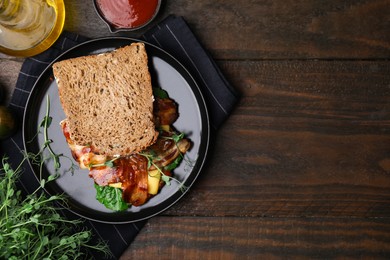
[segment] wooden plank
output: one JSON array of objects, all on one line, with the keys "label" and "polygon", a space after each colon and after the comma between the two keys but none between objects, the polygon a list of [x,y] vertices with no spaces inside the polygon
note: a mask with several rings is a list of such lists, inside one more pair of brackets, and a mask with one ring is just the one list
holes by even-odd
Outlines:
[{"label": "wooden plank", "polygon": [[[390,12],[390,0],[352,1],[344,1],[332,0],[328,1],[316,0],[293,1],[279,0],[247,0],[201,1],[184,0],[179,3],[175,1],[165,1],[159,15],[154,23],[139,32],[131,32],[115,34],[137,37],[170,14],[183,15],[203,44],[219,59],[285,59],[327,58],[366,59],[384,58],[390,56],[390,34],[388,33]],[[66,29],[77,32],[91,37],[106,36],[110,35],[107,27],[93,11],[92,1],[66,1],[67,19]]]},{"label": "wooden plank", "polygon": [[155,217],[148,222],[125,253],[121,259],[245,259],[328,259],[338,257],[350,259],[387,259],[390,255],[390,224],[388,218],[384,219],[322,218],[236,218],[226,217],[220,218],[206,217],[202,218],[186,217]]},{"label": "wooden plank", "polygon": [[167,13],[174,13],[182,15],[187,19],[206,46],[219,58],[230,59],[245,58],[250,59],[317,58],[378,58],[389,57],[390,51],[390,36],[388,32],[390,12],[390,0],[358,1],[331,1],[311,0],[299,1],[271,0],[253,1],[249,0],[239,1],[230,0],[228,1],[189,1],[185,4],[179,5],[174,2],[169,1],[167,5]]},{"label": "wooden plank", "polygon": [[242,62],[229,61],[221,63],[222,68],[242,94],[242,98],[232,115],[220,130],[213,146],[218,153],[212,154],[209,163],[196,184],[185,198],[167,212],[168,215],[233,216],[342,216],[387,217],[390,212],[390,103],[390,66],[388,62],[316,61],[278,61]]}]

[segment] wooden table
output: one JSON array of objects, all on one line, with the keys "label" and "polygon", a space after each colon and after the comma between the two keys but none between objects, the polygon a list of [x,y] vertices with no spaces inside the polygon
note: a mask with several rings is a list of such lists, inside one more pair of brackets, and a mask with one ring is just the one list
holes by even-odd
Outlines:
[{"label": "wooden table", "polygon": [[[350,258],[390,259],[390,0],[339,1],[305,0],[301,1],[269,0],[216,1],[212,0],[181,0],[177,1],[164,1],[163,8],[154,24],[170,14],[183,15],[199,39],[210,52],[230,82],[243,95],[239,103],[216,137],[215,146],[208,164],[196,183],[186,196],[166,212],[150,220],[121,258],[126,259],[191,259]],[[66,0],[67,14],[66,29],[91,37],[109,36],[108,29],[95,14],[91,1]],[[12,91],[23,59],[1,56],[0,61],[0,83]],[[132,37],[138,37],[141,33],[120,33]]]}]

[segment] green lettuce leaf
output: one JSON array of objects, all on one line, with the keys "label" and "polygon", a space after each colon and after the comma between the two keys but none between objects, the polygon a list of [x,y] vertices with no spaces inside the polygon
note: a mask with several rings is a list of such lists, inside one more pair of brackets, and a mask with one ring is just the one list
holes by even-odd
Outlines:
[{"label": "green lettuce leaf", "polygon": [[94,185],[97,192],[96,195],[96,199],[101,203],[107,208],[116,211],[124,211],[124,210],[128,209],[129,205],[123,200],[122,195],[123,192],[122,189],[108,186],[100,186],[95,183]]}]

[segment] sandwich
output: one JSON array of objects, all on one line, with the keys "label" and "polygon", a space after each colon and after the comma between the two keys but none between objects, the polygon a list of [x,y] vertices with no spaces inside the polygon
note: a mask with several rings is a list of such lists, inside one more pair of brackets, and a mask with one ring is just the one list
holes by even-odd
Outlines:
[{"label": "sandwich", "polygon": [[80,57],[59,61],[53,64],[53,73],[57,83],[60,100],[66,117],[61,122],[62,131],[74,158],[82,169],[89,169],[89,175],[94,181],[97,194],[96,198],[107,207],[114,210],[126,210],[130,205],[137,206],[142,205],[159,192],[163,185],[172,179],[172,171],[181,161],[191,145],[190,140],[172,126],[179,116],[177,105],[163,89],[157,87],[153,87],[148,66],[148,59],[144,43],[133,43],[106,53]]}]

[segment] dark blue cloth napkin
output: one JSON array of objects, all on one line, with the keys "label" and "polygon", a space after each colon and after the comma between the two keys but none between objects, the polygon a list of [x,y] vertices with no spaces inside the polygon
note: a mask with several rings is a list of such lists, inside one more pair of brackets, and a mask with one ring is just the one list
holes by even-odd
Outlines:
[{"label": "dark blue cloth napkin", "polygon": [[[226,80],[210,56],[200,44],[182,17],[169,16],[145,34],[142,39],[160,47],[172,55],[188,69],[198,83],[205,98],[210,115],[210,123],[215,131],[221,125],[231,112],[238,99],[238,95]],[[70,48],[89,39],[69,32],[63,32],[58,41],[46,51],[36,56],[28,58],[23,63],[9,107],[14,111],[20,125],[18,131],[10,138],[1,142],[1,156],[6,155],[12,165],[17,166],[23,157],[21,152],[24,148],[21,127],[24,110],[30,92],[35,82],[44,69],[59,55]],[[118,259],[130,244],[147,221],[142,221],[129,224],[107,224],[86,220],[84,225],[93,231],[95,239],[101,239],[107,242],[113,254],[113,259]],[[31,192],[37,188],[38,184],[27,163],[25,163],[23,173],[21,177],[21,183],[26,192]],[[66,215],[70,218],[78,218],[67,211]],[[103,256],[95,255],[96,260]]]}]

